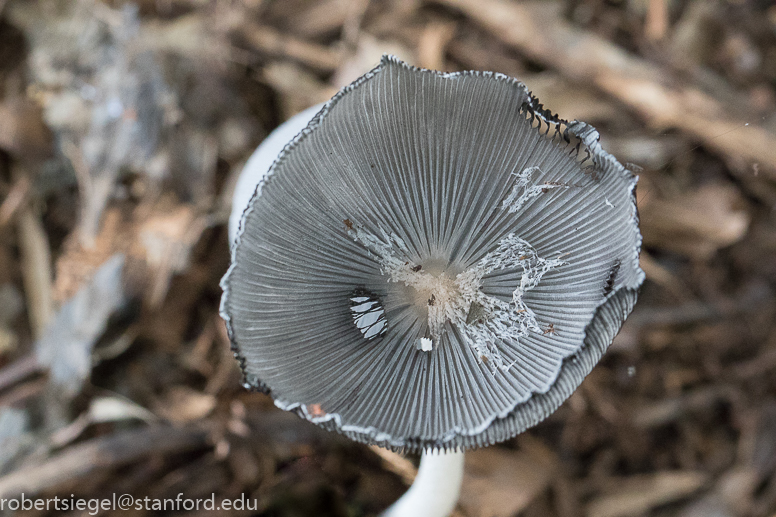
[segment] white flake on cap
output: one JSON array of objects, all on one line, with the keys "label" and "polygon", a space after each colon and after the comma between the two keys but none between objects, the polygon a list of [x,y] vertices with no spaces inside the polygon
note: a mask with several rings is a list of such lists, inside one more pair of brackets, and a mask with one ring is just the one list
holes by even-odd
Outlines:
[{"label": "white flake on cap", "polygon": [[386,329],[386,324],[385,311],[381,303],[376,297],[365,292],[356,294],[350,298],[351,304],[350,310],[353,316],[354,322],[366,339],[372,339],[385,333]]},{"label": "white flake on cap", "polygon": [[530,183],[532,176],[535,172],[542,172],[538,166],[532,166],[514,174],[517,178],[510,194],[502,203],[502,208],[512,213],[518,212],[529,200],[547,192],[549,190],[559,188],[569,188],[570,185],[558,182],[548,182],[538,185],[531,185]]}]

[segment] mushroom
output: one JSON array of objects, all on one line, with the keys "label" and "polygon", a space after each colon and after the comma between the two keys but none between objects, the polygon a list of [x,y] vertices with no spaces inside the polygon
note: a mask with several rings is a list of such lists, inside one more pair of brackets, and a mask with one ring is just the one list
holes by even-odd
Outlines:
[{"label": "mushroom", "polygon": [[[442,73],[414,68],[388,55],[380,64],[318,108],[299,115],[270,136],[250,160],[235,199],[231,266],[223,280],[222,312],[248,388],[272,394],[277,406],[362,443],[423,454],[417,482],[386,515],[448,515],[457,500],[463,468],[463,451],[507,440],[547,417],[575,390],[606,350],[635,303],[644,275],[638,263],[641,239],[635,200],[636,177],[600,147],[596,130],[583,122],[566,122],[544,109],[521,82],[500,74],[483,72]],[[436,492],[442,495],[421,510],[416,505]],[[296,134],[275,158],[278,147]]]}]

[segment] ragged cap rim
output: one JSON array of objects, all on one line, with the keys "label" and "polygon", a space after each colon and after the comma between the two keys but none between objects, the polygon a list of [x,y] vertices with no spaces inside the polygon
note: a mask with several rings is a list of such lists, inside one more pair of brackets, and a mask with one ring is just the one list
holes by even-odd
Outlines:
[{"label": "ragged cap rim", "polygon": [[452,80],[469,76],[490,78],[509,84],[525,93],[526,99],[522,106],[525,115],[538,125],[537,129],[549,138],[576,142],[578,146],[572,151],[591,169],[606,174],[617,174],[626,178],[630,186],[630,196],[632,207],[630,224],[636,229],[630,266],[636,270],[635,281],[609,293],[595,310],[585,330],[585,339],[575,354],[565,359],[551,388],[546,393],[536,393],[526,401],[518,401],[507,415],[495,415],[473,430],[458,430],[454,433],[431,440],[408,436],[394,436],[372,427],[353,426],[342,422],[339,414],[331,413],[322,419],[300,402],[276,400],[276,405],[286,410],[291,410],[303,417],[327,429],[340,432],[359,442],[374,443],[388,448],[415,451],[423,449],[464,449],[488,445],[509,438],[538,423],[555,410],[575,389],[604,353],[635,304],[638,289],[645,276],[638,264],[641,245],[635,194],[637,178],[600,146],[598,132],[590,125],[577,121],[569,122],[559,118],[543,107],[522,82],[499,73],[472,71],[442,73],[413,67],[392,56],[384,56],[378,66],[336,94],[313,118],[310,122],[281,152],[256,190],[242,217],[237,234],[231,248],[232,264],[220,283],[224,291],[221,303],[221,315],[225,321],[234,353],[240,363],[246,388],[271,394],[271,387],[247,372],[245,358],[235,337],[231,317],[227,310],[230,288],[229,281],[235,267],[236,252],[240,247],[246,221],[262,191],[263,185],[272,178],[291,153],[320,126],[323,121],[342,98],[371,80],[388,67],[397,66],[414,73],[432,74],[437,77]]}]

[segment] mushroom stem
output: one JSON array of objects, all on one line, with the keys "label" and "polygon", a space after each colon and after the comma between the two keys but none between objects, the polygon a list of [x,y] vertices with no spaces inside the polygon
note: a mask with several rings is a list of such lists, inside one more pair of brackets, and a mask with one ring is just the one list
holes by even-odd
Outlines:
[{"label": "mushroom stem", "polygon": [[430,450],[425,450],[422,455],[419,470],[414,482],[407,492],[386,511],[381,517],[448,517],[454,509],[458,499],[462,482],[464,469],[464,451],[434,452]]}]

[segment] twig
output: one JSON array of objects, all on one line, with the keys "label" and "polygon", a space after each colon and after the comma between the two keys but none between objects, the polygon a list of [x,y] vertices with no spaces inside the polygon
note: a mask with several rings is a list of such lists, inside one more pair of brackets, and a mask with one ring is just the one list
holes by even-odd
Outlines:
[{"label": "twig", "polygon": [[646,251],[642,250],[640,254],[640,266],[644,271],[648,279],[659,285],[670,293],[675,299],[684,301],[688,300],[689,287],[680,279],[666,268],[665,268]]},{"label": "twig", "polygon": [[666,0],[649,0],[645,28],[645,32],[648,39],[652,41],[657,41],[665,38],[669,22],[668,8],[666,4]]},{"label": "twig", "polygon": [[373,445],[369,448],[381,458],[386,469],[400,477],[407,486],[411,485],[417,475],[417,469],[410,460],[395,452]]},{"label": "twig", "polygon": [[716,385],[703,388],[700,388],[676,398],[663,400],[655,403],[638,406],[632,417],[632,423],[637,427],[645,429],[657,427],[674,421],[691,411],[705,411],[715,403],[721,400],[728,401],[732,403],[741,399],[741,394],[736,387],[729,385]]},{"label": "twig", "polygon": [[340,53],[327,47],[315,44],[289,36],[269,27],[250,23],[246,23],[240,28],[240,33],[249,45],[255,50],[273,57],[284,57],[323,72],[333,72],[340,64]]},{"label": "twig", "polygon": [[436,22],[428,25],[421,34],[418,44],[418,52],[419,65],[425,68],[437,70],[443,70],[445,67],[445,59],[444,61],[446,47],[456,34],[456,27],[455,23]]},{"label": "twig", "polygon": [[215,395],[222,391],[228,384],[234,374],[239,378],[239,370],[232,351],[230,341],[224,323],[218,318],[212,328],[215,330],[213,337],[217,342],[220,353],[219,363],[214,372],[209,377],[205,389],[205,393]]},{"label": "twig", "polygon": [[689,301],[675,306],[665,307],[645,307],[634,312],[628,321],[629,325],[635,328],[646,326],[665,325],[686,325],[716,319],[729,318],[741,314],[747,314],[757,309],[773,298],[770,289],[763,285],[751,285],[734,298],[724,298],[712,303],[697,301]]},{"label": "twig", "polygon": [[69,448],[53,456],[41,464],[25,467],[0,478],[0,498],[15,497],[22,493],[30,496],[55,487],[64,482],[75,482],[100,469],[114,468],[131,463],[152,455],[156,457],[189,450],[209,447],[207,431],[201,427],[181,427],[157,426],[117,433],[109,436],[97,438]]},{"label": "twig", "polygon": [[39,397],[44,391],[49,384],[48,378],[41,377],[33,380],[16,385],[14,388],[0,394],[0,408],[15,406],[23,404],[25,400]]},{"label": "twig", "polygon": [[8,194],[0,205],[0,228],[9,223],[18,212],[25,204],[28,198],[30,191],[30,183],[29,178],[25,175],[18,179],[11,188]]},{"label": "twig", "polygon": [[330,35],[342,29],[351,17],[359,15],[352,11],[359,6],[354,4],[360,0],[319,0],[315,2],[307,2],[302,11],[294,13],[294,33],[309,39],[319,39],[323,36]]},{"label": "twig", "polygon": [[25,207],[18,212],[18,223],[19,241],[22,259],[21,264],[28,312],[33,334],[37,338],[42,335],[53,313],[51,255],[47,236],[39,219],[35,216],[31,207]]},{"label": "twig", "polygon": [[93,175],[80,149],[72,140],[66,139],[62,143],[62,151],[70,162],[75,173],[79,189],[81,206],[78,227],[78,236],[81,243],[85,248],[93,248],[100,228],[100,220],[108,200],[113,183],[113,177],[108,174],[101,174]]},{"label": "twig", "polygon": [[765,344],[758,355],[753,358],[732,364],[727,370],[732,377],[739,381],[751,381],[761,376],[776,374],[776,339],[772,339],[770,344]]},{"label": "twig", "polygon": [[348,12],[343,24],[342,37],[343,41],[349,46],[354,47],[357,45],[359,35],[363,19],[370,2],[370,0],[351,0],[347,10]]},{"label": "twig", "polygon": [[613,488],[594,498],[587,504],[586,515],[598,517],[621,517],[635,515],[643,515],[649,513],[653,508],[685,498],[700,489],[709,482],[710,475],[704,471],[679,470],[675,471],[660,471],[649,474],[632,476],[614,480]]},{"label": "twig", "polygon": [[13,386],[32,375],[44,371],[40,365],[35,354],[31,353],[18,359],[0,370],[0,392]]}]

